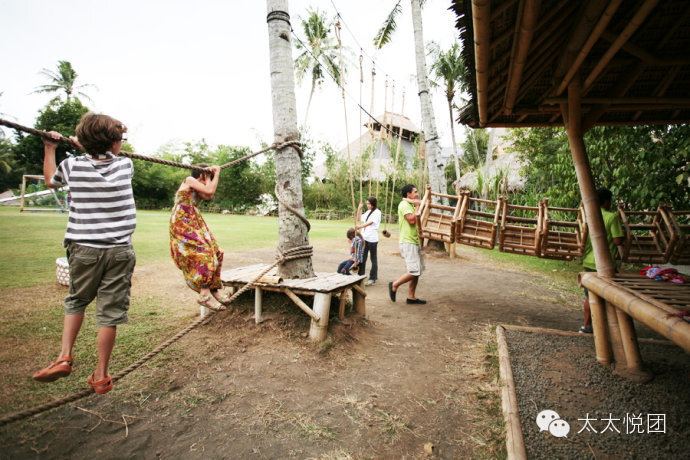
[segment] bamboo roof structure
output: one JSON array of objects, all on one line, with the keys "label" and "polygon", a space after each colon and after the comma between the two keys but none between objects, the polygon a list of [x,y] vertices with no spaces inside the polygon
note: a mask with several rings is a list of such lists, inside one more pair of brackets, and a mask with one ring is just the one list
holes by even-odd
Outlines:
[{"label": "bamboo roof structure", "polygon": [[456,27],[460,32],[471,96],[469,103],[462,110],[457,121],[475,128],[508,127],[564,126],[562,107],[567,103],[568,85],[576,75],[582,82],[582,126],[584,131],[593,126],[689,123],[690,116],[690,2],[682,0],[590,0],[579,2],[563,0],[454,0],[451,9],[457,13]]}]

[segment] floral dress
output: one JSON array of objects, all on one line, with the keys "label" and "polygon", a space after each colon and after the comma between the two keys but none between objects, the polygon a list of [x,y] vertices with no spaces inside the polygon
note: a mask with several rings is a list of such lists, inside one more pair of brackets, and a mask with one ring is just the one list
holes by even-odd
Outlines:
[{"label": "floral dress", "polygon": [[223,259],[223,253],[204,220],[198,208],[199,198],[193,189],[187,191],[177,192],[170,222],[170,247],[171,255],[176,265],[183,273],[186,282],[189,287],[197,292],[202,288],[208,288],[212,290],[221,289],[222,285],[220,277]]}]

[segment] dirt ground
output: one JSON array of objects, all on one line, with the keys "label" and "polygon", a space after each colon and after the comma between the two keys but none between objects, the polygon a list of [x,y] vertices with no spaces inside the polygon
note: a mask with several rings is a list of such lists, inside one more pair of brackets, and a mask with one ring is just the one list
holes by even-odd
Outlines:
[{"label": "dirt ground", "polygon": [[[308,341],[309,318],[283,295],[265,295],[264,308],[269,320],[257,326],[253,320],[253,294],[245,294],[230,313],[215,315],[210,323],[191,332],[160,356],[120,381],[109,395],[90,397],[26,421],[13,424],[0,429],[2,458],[251,458],[461,458],[494,457],[488,431],[497,429],[487,408],[499,396],[495,382],[486,369],[487,344],[495,340],[495,325],[499,323],[576,330],[582,322],[581,297],[560,293],[546,277],[516,272],[517,268],[496,265],[479,252],[459,246],[454,261],[441,254],[429,254],[417,293],[428,305],[406,305],[404,288],[399,291],[397,304],[388,300],[387,283],[403,273],[404,265],[398,254],[397,241],[383,238],[379,248],[379,283],[367,288],[366,320],[349,313],[344,323],[337,319],[337,302],[332,306],[328,340],[319,346]],[[191,291],[186,289],[173,262],[159,266],[137,267],[132,296],[155,296],[189,304],[190,321],[198,311]],[[334,271],[344,254],[341,246],[335,242],[315,246],[314,265],[317,271]],[[226,268],[272,261],[273,249],[226,255]]]}]

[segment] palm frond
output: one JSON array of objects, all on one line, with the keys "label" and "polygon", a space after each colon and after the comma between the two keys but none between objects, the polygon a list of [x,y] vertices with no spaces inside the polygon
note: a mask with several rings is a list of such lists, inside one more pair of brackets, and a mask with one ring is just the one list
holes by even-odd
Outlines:
[{"label": "palm frond", "polygon": [[393,34],[397,27],[397,23],[396,20],[398,16],[402,11],[402,7],[400,4],[401,0],[398,1],[386,19],[374,38],[374,44],[377,49],[381,49],[383,45],[389,43]]}]

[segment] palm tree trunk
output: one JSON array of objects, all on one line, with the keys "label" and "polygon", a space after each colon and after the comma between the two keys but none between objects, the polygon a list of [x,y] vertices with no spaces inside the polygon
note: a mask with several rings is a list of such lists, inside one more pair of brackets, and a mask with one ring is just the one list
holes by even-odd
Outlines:
[{"label": "palm tree trunk", "polygon": [[[275,141],[280,142],[298,138],[292,51],[290,37],[290,26],[287,0],[267,0],[270,61],[271,89]],[[276,151],[275,157],[277,192],[282,199],[299,212],[304,212],[301,183],[301,164],[298,151],[291,146]],[[279,208],[279,252],[284,252],[289,249],[309,244],[307,227],[300,219],[281,204]],[[302,258],[287,262],[279,267],[279,275],[287,279],[315,277],[311,258]]]},{"label": "palm tree trunk", "polygon": [[456,180],[460,178],[460,172],[459,161],[457,151],[457,147],[454,129],[454,124],[452,108],[452,98],[448,98],[448,104],[450,120],[451,135],[452,139],[453,149],[453,158],[456,175]]},{"label": "palm tree trunk", "polygon": [[303,126],[306,127],[307,123],[308,115],[310,108],[310,107],[312,100],[313,95],[315,91],[316,84],[316,80],[313,76],[312,79],[312,84],[310,94],[308,101],[305,114]]},{"label": "palm tree trunk", "polygon": [[[430,95],[425,59],[425,53],[420,0],[411,0],[411,6],[414,35],[417,80],[422,114],[422,121],[426,144],[426,154],[428,159],[429,179],[432,191],[439,193],[447,193],[446,181],[444,176],[443,165],[440,161],[440,151],[433,107]],[[442,199],[443,203],[447,205],[447,199]]]}]

